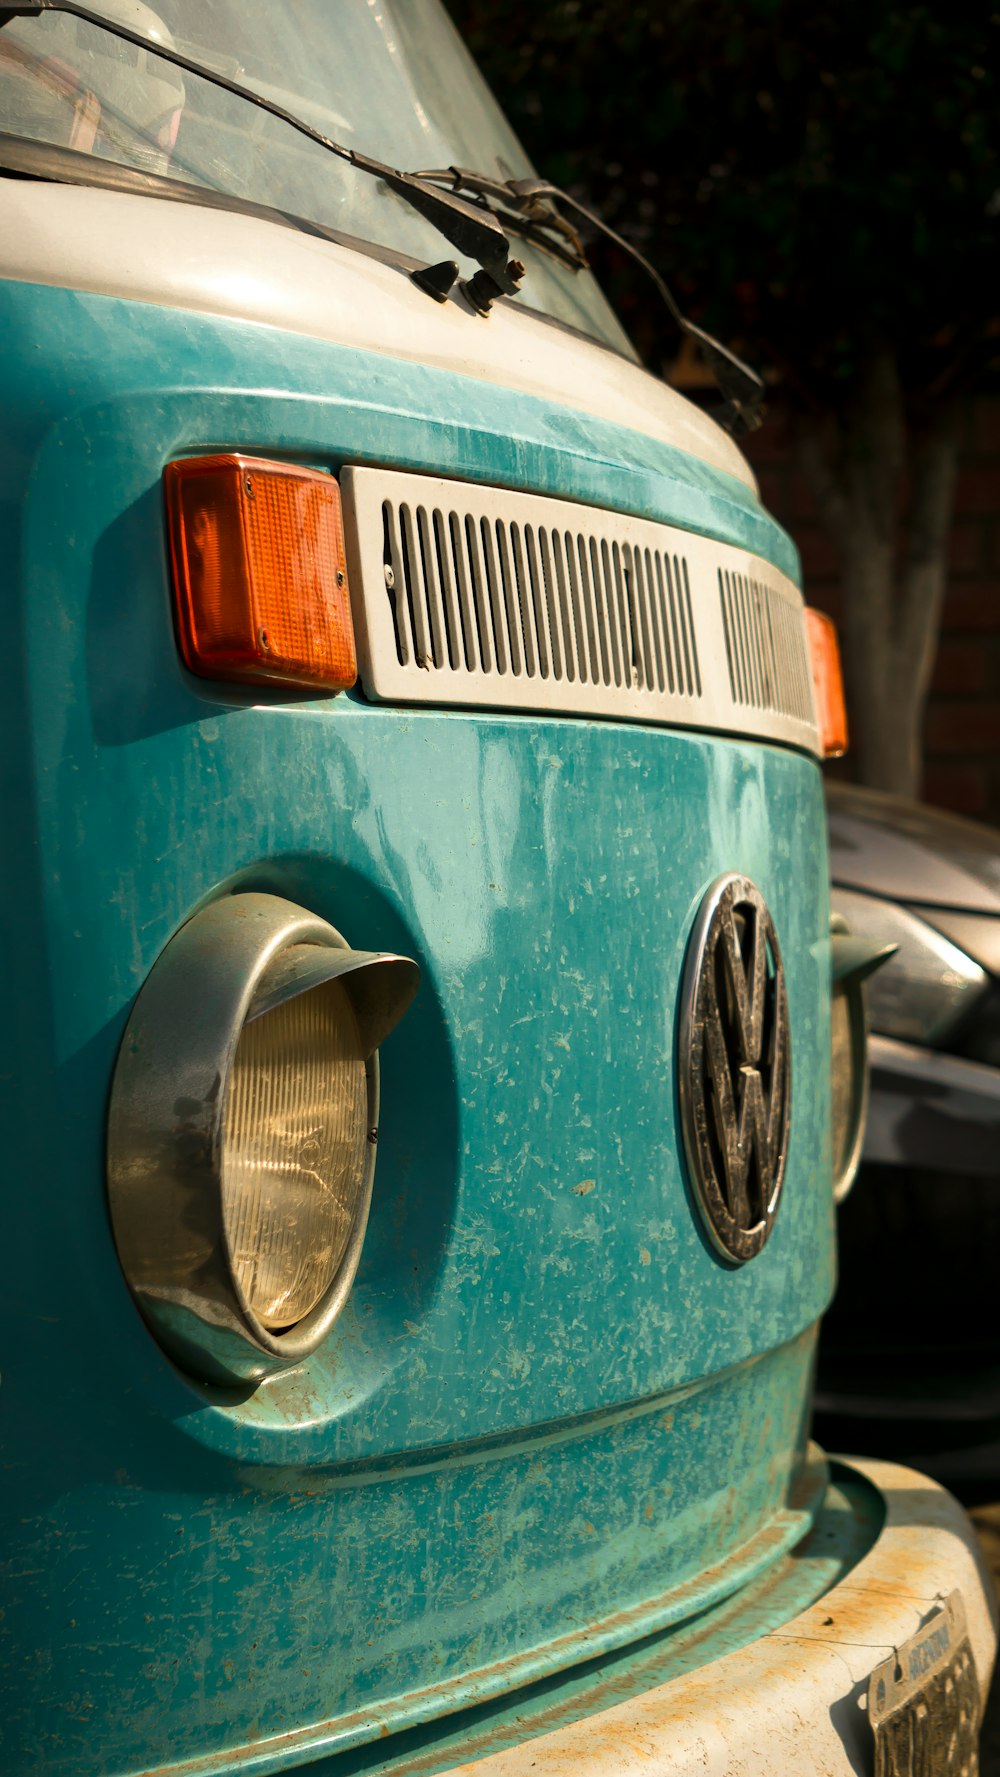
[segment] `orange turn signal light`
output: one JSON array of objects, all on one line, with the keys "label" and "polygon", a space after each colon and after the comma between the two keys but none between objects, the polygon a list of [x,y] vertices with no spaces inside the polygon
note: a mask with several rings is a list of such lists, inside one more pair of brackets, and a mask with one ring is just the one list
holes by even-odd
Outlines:
[{"label": "orange turn signal light", "polygon": [[174,461],[165,468],[165,484],[179,641],[183,658],[191,672],[214,679],[286,683],[335,690],[352,686],[358,674],[347,578],[340,489],[329,474],[263,459],[228,454]]},{"label": "orange turn signal light", "polygon": [[836,626],[827,615],[807,606],[805,612],[807,638],[821,746],[825,757],[839,757],[846,752],[848,745],[848,727],[840,652]]}]

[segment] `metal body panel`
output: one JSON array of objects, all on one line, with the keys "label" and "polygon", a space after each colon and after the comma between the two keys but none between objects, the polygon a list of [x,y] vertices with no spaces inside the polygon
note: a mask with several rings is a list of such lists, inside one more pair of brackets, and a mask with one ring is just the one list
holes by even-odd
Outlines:
[{"label": "metal body panel", "polygon": [[962,1172],[997,1182],[1000,1135],[1000,1071],[985,1064],[876,1035],[870,1038],[871,1098],[864,1157],[874,1162],[948,1170],[959,1162]]},{"label": "metal body panel", "polygon": [[1000,916],[996,914],[957,913],[936,907],[921,910],[922,916],[949,940],[963,951],[977,964],[994,976],[1000,978]]},{"label": "metal body panel", "polygon": [[[779,532],[702,467],[621,434],[609,465],[610,429],[480,383],[238,322],[16,283],[0,289],[9,348],[1,365],[0,555],[12,674],[0,713],[8,870],[0,955],[7,1178],[0,1202],[8,1280],[4,1295],[5,1771],[19,1777],[91,1777],[95,1746],[109,1775],[190,1759],[218,1771],[238,1748],[298,1733],[292,1765],[342,1729],[346,1745],[578,1658],[595,1630],[611,1645],[695,1611],[775,1557],[802,1528],[794,1501],[808,1402],[813,1327],[833,1288],[827,1080],[828,908],[819,768],[800,752],[634,725],[374,707],[355,695],[317,701],[249,697],[187,676],[173,644],[159,478],[171,455],[221,444],[328,466],[375,459],[639,508],[781,552]],[[195,1386],[173,1370],[139,1319],[116,1261],[104,1200],[104,1116],[114,1059],[134,996],[171,935],[198,906],[235,886],[283,895],[333,923],[353,946],[414,955],[425,974],[420,996],[383,1051],[379,1174],[356,1286],[329,1342],[291,1374],[242,1397]],[[687,1192],[676,1122],[673,1044],[681,960],[704,888],[736,862],[767,894],[786,964],[796,1068],[785,1201],[766,1251],[734,1277],[711,1252]]]},{"label": "metal body panel", "polygon": [[[479,1757],[413,1757],[390,1767],[396,1777],[428,1777],[443,1770],[472,1777],[618,1777],[662,1777],[703,1771],[710,1777],[770,1777],[777,1769],[791,1777],[849,1777],[872,1768],[872,1732],[867,1713],[869,1677],[875,1667],[908,1640],[953,1589],[961,1592],[981,1696],[985,1704],[997,1648],[997,1612],[993,1586],[971,1525],[956,1500],[921,1474],[887,1463],[852,1459],[836,1466],[843,1483],[863,1478],[877,1488],[885,1507],[885,1523],[873,1544],[833,1587],[793,1617],[765,1627],[754,1641],[668,1682],[614,1704],[615,1675],[605,1677],[603,1709],[529,1738],[531,1723],[522,1711],[519,1743]],[[592,1681],[599,1697],[602,1674]]]},{"label": "metal body panel", "polygon": [[415,289],[406,271],[317,236],[255,218],[151,197],[7,179],[0,181],[0,276],[277,327],[317,340],[470,377],[623,427],[690,456],[755,490],[754,474],[736,444],[707,415],[632,361],[541,318],[516,302],[497,302],[488,320],[473,314],[458,294],[442,305]]},{"label": "metal body panel", "polygon": [[876,944],[895,946],[895,952],[869,984],[867,999],[871,1026],[879,1035],[925,1046],[928,1050],[948,1048],[948,1040],[990,990],[986,970],[924,917],[881,897],[835,886],[832,895],[833,912],[843,917],[849,928]]},{"label": "metal body panel", "polygon": [[831,784],[827,788],[832,881],[840,886],[914,906],[984,915],[1000,914],[1000,842],[995,832],[982,824],[902,797],[856,786]]},{"label": "metal body panel", "polygon": [[[114,447],[118,416],[103,404],[116,388],[129,390],[125,405],[152,399],[157,405],[163,457],[207,448],[220,435],[259,455],[267,432],[254,425],[254,405],[287,388],[289,405],[282,420],[287,453],[306,463],[374,462],[566,498],[667,523],[744,548],[799,581],[796,547],[743,482],[651,434],[566,407],[561,401],[485,383],[461,370],[392,359],[380,352],[316,341],[281,329],[40,285],[0,284],[0,310],[11,353],[8,449],[30,411],[32,432],[55,414],[81,438],[99,426]],[[59,341],[57,361],[38,359],[34,343],[39,331]],[[155,333],[165,369],[154,369],[148,356],[150,335]],[[108,355],[120,361],[120,375],[108,386]],[[121,412],[121,434],[127,438],[132,420]],[[660,386],[642,373],[651,390]]]}]

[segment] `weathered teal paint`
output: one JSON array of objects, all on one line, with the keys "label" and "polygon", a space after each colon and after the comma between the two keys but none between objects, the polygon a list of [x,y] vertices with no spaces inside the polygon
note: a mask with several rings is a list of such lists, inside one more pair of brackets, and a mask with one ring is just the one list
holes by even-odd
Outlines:
[{"label": "weathered teal paint", "polygon": [[616,1655],[590,1661],[492,1703],[464,1711],[453,1720],[402,1733],[388,1744],[362,1748],[349,1760],[338,1754],[310,1767],[310,1777],[377,1777],[428,1777],[528,1741],[526,1764],[532,1761],[530,1741],[559,1729],[564,1723],[603,1712],[741,1649],[762,1635],[785,1624],[843,1580],[871,1548],[882,1528],[886,1509],[881,1495],[857,1473],[833,1462],[830,1485],[812,1529],[791,1554],[779,1558],[736,1595],[704,1611],[680,1627],[621,1649]]},{"label": "weathered teal paint", "polygon": [[[467,1703],[581,1657],[580,1627],[608,1648],[712,1605],[800,1534],[787,1512],[807,1415],[813,1328],[833,1288],[828,1133],[827,894],[819,769],[794,752],[613,724],[368,707],[361,697],[256,705],[183,674],[171,631],[160,497],[163,461],[186,450],[225,445],[326,464],[378,460],[567,494],[703,528],[782,560],[781,536],[737,483],[618,430],[462,380],[216,319],[7,284],[0,384],[0,550],[7,670],[0,722],[9,898],[0,927],[6,1156],[1,1404],[6,1437],[5,1772],[28,1777],[116,1775],[194,1759],[193,1769],[273,1771]],[[210,1394],[174,1373],[139,1320],[118,1268],[104,1208],[103,1123],[114,1058],[132,999],[167,939],[204,899],[236,887],[270,888],[332,920],[353,943],[414,954],[426,976],[418,1002],[384,1050],[380,1155],[371,1228],[354,1297],[332,1340],[297,1372],[242,1399]],[[679,972],[694,912],[709,882],[730,867],[754,876],[770,903],[786,960],[795,1049],[791,1148],[782,1214],[762,1256],[734,1273],[707,1249],[679,1161],[673,1054]],[[298,1737],[248,1765],[226,1751],[288,1733]]]},{"label": "weathered teal paint", "polygon": [[[300,461],[314,453],[320,462],[392,462],[394,467],[457,475],[470,480],[549,493],[677,525],[752,550],[801,583],[796,546],[743,482],[686,453],[633,430],[542,399],[421,364],[320,342],[273,328],[42,286],[0,283],[0,317],[9,356],[3,370],[13,388],[21,387],[33,428],[48,421],[98,426],[107,400],[148,397],[157,410],[157,439],[166,457],[219,441],[250,450],[274,435],[275,409],[265,421],[257,405],[285,391],[290,399],[279,421],[287,453]],[[34,348],[40,333],[62,350],[40,360]]]}]

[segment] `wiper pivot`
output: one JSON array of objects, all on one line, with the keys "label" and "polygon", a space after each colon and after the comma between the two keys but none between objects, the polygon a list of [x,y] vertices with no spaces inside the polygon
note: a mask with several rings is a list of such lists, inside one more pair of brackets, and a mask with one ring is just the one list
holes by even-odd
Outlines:
[{"label": "wiper pivot", "polygon": [[[518,215],[526,226],[517,232],[531,232],[531,237],[580,270],[588,264],[578,233],[557,210],[556,205],[565,206],[629,255],[651,279],[679,329],[699,344],[726,403],[716,418],[734,434],[751,430],[760,424],[764,386],[762,377],[725,345],[685,317],[664,279],[640,251],[581,202],[546,180],[537,178],[504,181],[461,168],[454,167],[420,173],[420,179],[448,186],[453,194],[469,190],[484,206],[490,200],[508,207],[499,213],[507,228],[513,233]],[[547,244],[538,237],[550,233]]]},{"label": "wiper pivot", "polygon": [[508,233],[517,233],[574,270],[589,269],[589,261],[577,230],[559,214],[554,205],[542,198],[522,196],[519,187],[544,183],[537,181],[505,181],[462,168],[451,168],[420,171],[416,176],[425,181],[447,186],[454,192],[469,191],[482,200],[489,199],[502,207],[494,211]]},{"label": "wiper pivot", "polygon": [[510,244],[498,218],[483,205],[470,202],[455,193],[442,191],[418,174],[405,173],[353,150],[345,150],[345,157],[360,170],[379,178],[440,230],[461,255],[476,261],[496,286],[498,293],[517,294],[520,281],[509,264]]}]

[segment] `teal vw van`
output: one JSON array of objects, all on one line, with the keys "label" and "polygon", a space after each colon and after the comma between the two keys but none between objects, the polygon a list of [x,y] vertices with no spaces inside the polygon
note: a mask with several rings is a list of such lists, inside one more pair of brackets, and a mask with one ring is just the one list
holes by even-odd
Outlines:
[{"label": "teal vw van", "polygon": [[[834,1288],[834,1195],[846,1186],[863,1114],[862,934],[830,933],[820,758],[833,741],[830,653],[802,606],[795,549],[764,510],[733,436],[644,371],[583,262],[570,205],[540,186],[434,0],[96,0],[0,6],[0,550],[4,620],[2,941],[2,1752],[4,1777],[265,1777],[269,1774],[819,1772],[969,1769],[996,1636],[968,1523],[947,1495],[909,1471],[828,1459],[808,1439],[815,1331]],[[747,416],[752,378],[710,341],[734,422]]]}]

